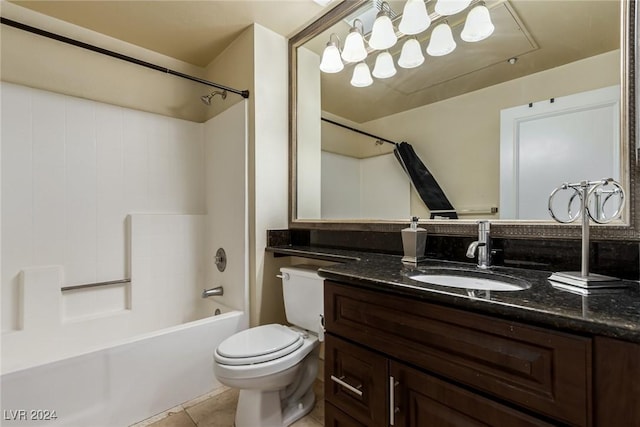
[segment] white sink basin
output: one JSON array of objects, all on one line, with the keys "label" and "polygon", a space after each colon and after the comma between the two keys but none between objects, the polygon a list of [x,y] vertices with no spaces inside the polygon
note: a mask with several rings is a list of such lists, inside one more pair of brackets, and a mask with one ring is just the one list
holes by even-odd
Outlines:
[{"label": "white sink basin", "polygon": [[434,269],[428,272],[415,273],[408,276],[410,279],[426,283],[443,286],[468,289],[477,290],[500,291],[517,291],[529,288],[531,284],[522,280],[499,274],[441,268],[443,269]]}]

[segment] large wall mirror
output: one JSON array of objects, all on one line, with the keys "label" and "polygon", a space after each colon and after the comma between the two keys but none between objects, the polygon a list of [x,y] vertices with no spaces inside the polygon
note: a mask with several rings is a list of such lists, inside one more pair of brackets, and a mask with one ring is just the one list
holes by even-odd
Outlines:
[{"label": "large wall mirror", "polygon": [[[596,0],[474,0],[468,1],[432,0],[361,0],[343,2],[290,40],[290,128],[291,148],[290,227],[295,228],[329,228],[391,231],[403,227],[411,216],[419,216],[430,230],[443,234],[464,235],[473,233],[477,219],[494,220],[495,235],[509,237],[550,237],[573,238],[579,236],[579,225],[559,225],[548,216],[547,196],[561,183],[612,177],[626,190],[626,205],[619,219],[593,229],[594,238],[640,240],[636,122],[636,6],[634,1]],[[456,213],[456,220],[421,197],[394,152],[399,142],[408,142]],[[370,43],[377,16],[389,16],[397,42]],[[347,58],[352,48],[344,43],[362,33],[367,57],[329,62],[328,50]],[[465,28],[480,9],[489,15],[493,29],[473,31]],[[425,5],[431,24],[413,22]],[[463,9],[445,15],[446,4],[459,4]],[[570,210],[570,201],[556,202]]]}]

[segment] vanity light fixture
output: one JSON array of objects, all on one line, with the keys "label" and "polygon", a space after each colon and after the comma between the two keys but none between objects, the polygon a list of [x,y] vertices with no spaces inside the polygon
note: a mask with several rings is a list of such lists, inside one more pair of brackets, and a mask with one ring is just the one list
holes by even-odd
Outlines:
[{"label": "vanity light fixture", "polygon": [[443,56],[449,54],[455,49],[457,45],[453,37],[451,29],[446,20],[444,22],[436,26],[433,31],[428,46],[426,50],[429,55],[434,56]]},{"label": "vanity light fixture", "polygon": [[[398,37],[410,36],[403,43],[397,65],[406,69],[415,68],[424,63],[425,59],[420,43],[415,36],[427,30],[432,24],[426,5],[427,0],[406,0],[397,34],[390,19],[398,16],[391,8],[388,1],[374,0],[380,6],[373,24],[367,47],[364,39],[365,25],[360,18],[353,19],[349,32],[345,40],[343,48],[340,52],[340,39],[335,33],[331,34],[321,59],[320,70],[326,73],[337,73],[350,63],[355,65],[351,81],[352,86],[365,87],[373,83],[372,75],[379,79],[390,78],[397,73],[393,60],[393,55],[387,50],[397,44]],[[467,16],[460,38],[466,42],[477,42],[488,38],[495,30],[489,11],[483,0],[436,0],[434,20],[440,21],[431,32],[426,52],[431,56],[444,56],[454,51],[457,45],[446,17],[466,10],[473,1],[474,4]],[[379,50],[372,74],[364,61],[371,50]],[[376,9],[370,8],[360,16],[370,25]]]},{"label": "vanity light fixture", "polygon": [[422,49],[418,40],[414,38],[409,38],[411,39],[406,40],[402,48],[400,57],[398,60],[398,66],[407,69],[414,68],[420,66],[425,60],[424,56],[422,53]]},{"label": "vanity light fixture", "polygon": [[495,28],[492,23],[489,11],[483,2],[481,2],[470,11],[466,19],[464,27],[461,33],[461,39],[467,42],[477,42],[485,39],[491,35]]},{"label": "vanity light fixture", "polygon": [[[329,41],[324,49],[320,65],[320,70],[326,73],[336,73],[341,71],[345,68],[340,55],[340,40],[338,36],[334,33],[332,33],[329,38]],[[335,36],[337,42],[332,40]]]},{"label": "vanity light fixture", "polygon": [[354,68],[354,69],[351,81],[351,85],[355,87],[365,87],[370,86],[373,82],[370,71],[368,65],[364,62],[359,62]]},{"label": "vanity light fixture", "polygon": [[408,35],[413,35],[418,34],[426,30],[430,26],[431,22],[424,0],[407,0],[403,10],[401,21],[398,28],[401,33]]},{"label": "vanity light fixture", "polygon": [[440,15],[447,16],[453,15],[458,13],[467,8],[471,2],[471,0],[438,0],[435,6],[435,12]]},{"label": "vanity light fixture", "polygon": [[395,75],[397,71],[394,64],[393,59],[391,55],[387,50],[378,54],[372,74],[375,78],[382,79],[389,78]]},{"label": "vanity light fixture", "polygon": [[381,50],[387,49],[393,46],[397,43],[397,37],[390,18],[390,12],[391,8],[387,2],[383,1],[372,28],[371,35],[369,41],[369,45],[372,49]]},{"label": "vanity light fixture", "polygon": [[341,56],[344,61],[353,63],[363,61],[367,56],[367,51],[365,47],[363,35],[363,22],[359,19],[355,19],[347,37],[346,36],[344,47]]}]

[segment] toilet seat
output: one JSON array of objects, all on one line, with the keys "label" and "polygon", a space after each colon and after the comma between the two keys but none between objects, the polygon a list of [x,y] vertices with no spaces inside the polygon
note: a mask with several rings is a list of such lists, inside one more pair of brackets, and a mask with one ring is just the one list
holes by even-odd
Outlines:
[{"label": "toilet seat", "polygon": [[237,366],[268,362],[285,356],[295,351],[303,345],[304,339],[301,333],[279,324],[270,324],[244,330],[228,338],[221,343],[216,350],[214,356],[215,361],[221,364]]},{"label": "toilet seat", "polygon": [[[303,341],[300,347],[283,356],[265,362],[249,364],[239,364],[233,365],[224,363],[224,361],[218,361],[223,358],[214,352],[214,371],[217,378],[224,384],[233,387],[243,389],[253,389],[258,384],[265,389],[273,386],[275,381],[280,381],[291,372],[299,368],[296,366],[318,346],[318,338],[313,335],[308,335]],[[265,387],[264,378],[273,377],[268,381],[269,386]]]}]

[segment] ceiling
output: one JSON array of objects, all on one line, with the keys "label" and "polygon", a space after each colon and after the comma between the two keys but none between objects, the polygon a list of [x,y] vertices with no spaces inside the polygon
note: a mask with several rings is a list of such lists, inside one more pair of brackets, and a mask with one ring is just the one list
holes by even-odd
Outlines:
[{"label": "ceiling", "polygon": [[[293,35],[327,11],[328,7],[322,7],[311,0],[256,0],[252,1],[236,0],[180,0],[158,1],[151,0],[107,1],[70,1],[66,0],[34,1],[9,0],[10,2],[41,13],[198,66],[206,66],[249,26],[254,22],[286,37]],[[334,1],[329,7],[338,2]]]}]

